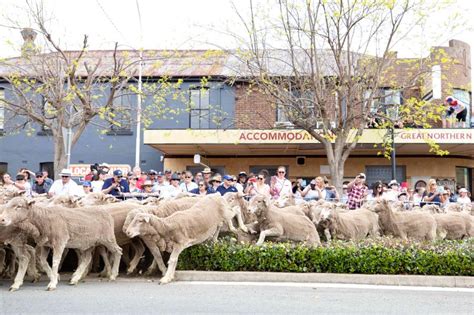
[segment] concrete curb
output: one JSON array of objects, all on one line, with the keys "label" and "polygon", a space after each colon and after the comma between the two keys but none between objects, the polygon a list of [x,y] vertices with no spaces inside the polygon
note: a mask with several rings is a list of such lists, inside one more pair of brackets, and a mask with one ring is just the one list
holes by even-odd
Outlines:
[{"label": "concrete curb", "polygon": [[413,275],[375,275],[353,274],[308,273],[288,273],[266,272],[230,272],[208,271],[176,271],[176,281],[215,281],[238,282],[285,282],[308,283],[328,283],[351,284],[381,285],[400,286],[415,286],[465,288],[474,288],[474,277],[460,276],[435,276]]}]

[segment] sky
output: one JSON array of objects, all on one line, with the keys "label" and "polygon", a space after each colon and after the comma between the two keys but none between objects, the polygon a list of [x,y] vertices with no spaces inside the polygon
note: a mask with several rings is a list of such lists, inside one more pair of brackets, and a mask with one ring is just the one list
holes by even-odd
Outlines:
[{"label": "sky", "polygon": [[[112,49],[115,42],[119,42],[123,49],[137,49],[141,47],[148,49],[203,49],[216,48],[215,44],[227,48],[235,48],[235,43],[233,39],[223,34],[229,32],[242,33],[243,29],[235,11],[248,12],[248,0],[109,0],[44,0],[45,14],[48,18],[51,33],[60,39],[61,45],[67,49],[79,49],[84,33],[89,36],[90,49]],[[458,39],[469,43],[474,50],[474,9],[474,0],[452,0],[453,4],[432,15],[422,31],[411,39],[396,47],[400,57],[417,57],[427,55],[429,46],[446,46],[450,38]],[[17,55],[22,39],[18,29],[12,29],[4,26],[18,25],[22,27],[33,25],[25,13],[25,0],[0,0],[0,57],[8,57]],[[458,23],[467,19],[469,24],[461,23],[454,34],[442,32],[444,23]],[[255,0],[262,5],[268,5],[272,0]],[[31,0],[33,4],[38,1]]]}]

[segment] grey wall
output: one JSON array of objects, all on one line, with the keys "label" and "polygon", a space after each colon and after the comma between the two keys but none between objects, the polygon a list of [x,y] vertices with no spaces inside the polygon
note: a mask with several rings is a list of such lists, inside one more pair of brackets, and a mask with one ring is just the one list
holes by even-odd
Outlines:
[{"label": "grey wall", "polygon": [[[133,166],[135,161],[135,127],[132,127],[132,135],[107,135],[101,134],[101,128],[89,124],[77,144],[73,148],[71,158],[71,164],[88,164],[106,162],[110,164],[128,164]],[[8,125],[11,125],[10,116],[6,111],[5,116],[6,123],[5,134],[0,137],[0,162],[8,162],[8,172],[14,175],[22,166],[34,171],[39,170],[40,162],[53,162],[53,144],[52,137],[36,134],[42,128],[37,125],[33,127],[37,130],[30,136],[25,130],[11,134],[8,129]],[[210,101],[214,108],[219,108],[215,114],[220,116],[223,112],[225,116],[221,127],[232,128],[231,122],[234,116],[235,100],[233,88],[222,83],[211,83],[210,96]],[[186,106],[183,102],[170,99],[165,103],[172,108],[181,109],[178,115],[167,115],[166,119],[156,119],[148,129],[182,129],[189,128],[189,113],[183,110]],[[163,166],[160,161],[161,153],[149,146],[143,144],[143,132],[142,130],[141,144],[141,167],[145,170],[153,169],[161,170]],[[186,91],[191,85],[199,83],[199,81],[185,81],[180,89]],[[136,98],[130,97],[132,108],[136,108]],[[8,90],[8,86],[3,85],[5,89],[6,98],[12,97]],[[151,103],[150,99],[144,100],[145,105]],[[217,128],[220,126],[212,125],[211,128]],[[137,114],[134,110],[133,115]]]}]

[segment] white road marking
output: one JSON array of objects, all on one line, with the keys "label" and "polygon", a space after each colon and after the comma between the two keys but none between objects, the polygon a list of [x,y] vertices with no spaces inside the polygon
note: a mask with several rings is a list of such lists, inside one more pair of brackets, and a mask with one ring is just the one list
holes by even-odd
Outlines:
[{"label": "white road marking", "polygon": [[390,290],[417,291],[430,291],[453,292],[459,292],[474,293],[474,288],[453,288],[437,287],[415,286],[400,286],[378,285],[356,284],[330,283],[304,283],[282,282],[239,282],[209,281],[177,281],[173,284],[194,285],[206,285],[239,286],[264,286],[287,287],[298,287],[321,288],[333,288],[356,289]]}]

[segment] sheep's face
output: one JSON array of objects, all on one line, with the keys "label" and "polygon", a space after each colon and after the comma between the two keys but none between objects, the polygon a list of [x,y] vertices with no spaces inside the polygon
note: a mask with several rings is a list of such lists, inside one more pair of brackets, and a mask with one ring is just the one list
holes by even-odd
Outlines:
[{"label": "sheep's face", "polygon": [[150,227],[150,221],[151,215],[149,214],[144,213],[140,213],[135,216],[135,217],[130,224],[126,230],[126,232],[127,236],[131,238],[135,237],[139,235],[146,235]]},{"label": "sheep's face", "polygon": [[290,197],[287,195],[283,195],[278,198],[275,204],[276,206],[281,208],[286,207],[290,205]]},{"label": "sheep's face", "polygon": [[380,200],[376,202],[371,210],[377,213],[383,212],[388,210],[390,206],[386,200]]},{"label": "sheep's face", "polygon": [[87,206],[100,205],[112,203],[116,202],[117,200],[116,198],[110,195],[107,195],[100,192],[96,192],[98,193],[91,193],[87,195],[78,202],[79,206]]},{"label": "sheep's face", "polygon": [[6,204],[3,208],[3,210],[0,215],[0,225],[4,226],[8,226],[16,224],[26,219],[28,212],[35,201],[31,199],[28,199],[24,197],[15,197]]},{"label": "sheep's face", "polygon": [[320,214],[319,221],[321,222],[330,221],[332,218],[332,210],[329,208],[323,208]]},{"label": "sheep's face", "polygon": [[262,211],[267,208],[268,208],[270,204],[270,200],[268,200],[265,196],[261,196],[257,195],[251,199],[249,203],[248,210],[250,213],[255,214],[258,216],[261,215]]},{"label": "sheep's face", "polygon": [[80,206],[79,202],[81,198],[80,197],[63,195],[64,196],[58,196],[54,198],[51,200],[50,205],[59,205],[71,208],[75,208],[80,207]]}]

